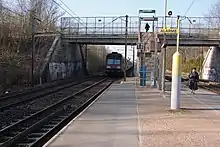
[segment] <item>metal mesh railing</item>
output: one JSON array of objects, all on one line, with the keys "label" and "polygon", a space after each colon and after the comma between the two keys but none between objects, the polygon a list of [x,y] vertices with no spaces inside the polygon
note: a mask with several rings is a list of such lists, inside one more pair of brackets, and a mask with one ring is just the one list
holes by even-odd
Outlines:
[{"label": "metal mesh railing", "polygon": [[[64,34],[80,35],[84,35],[89,34],[98,35],[121,34],[125,34],[125,17],[88,17],[80,18],[81,22],[86,22],[84,23],[80,23],[78,18],[68,17],[63,17],[61,20],[61,29]],[[138,19],[135,17],[129,17],[128,24],[128,34],[137,34],[138,28]]]},{"label": "metal mesh railing", "polygon": [[[99,37],[119,35],[125,35],[125,16],[120,16],[122,17],[83,17],[79,18],[69,17],[63,17],[61,20],[61,30],[63,34],[66,34],[74,36],[88,36]],[[181,28],[180,26],[181,33],[181,37],[183,38],[187,38],[191,37],[191,38],[214,39],[218,39],[219,37],[220,28],[219,26],[220,18],[208,17],[190,17],[181,20]],[[137,36],[138,32],[138,17],[136,16],[130,16],[128,19],[128,34],[129,36],[134,35],[132,36]],[[167,27],[176,28],[177,26],[177,17],[167,17]],[[158,16],[158,22],[155,22],[155,28],[158,32],[160,28],[163,28],[164,22],[163,17]],[[141,30],[143,30],[146,22],[142,22]],[[177,36],[167,34],[169,38],[169,36]],[[81,21],[78,20],[80,19]]]}]

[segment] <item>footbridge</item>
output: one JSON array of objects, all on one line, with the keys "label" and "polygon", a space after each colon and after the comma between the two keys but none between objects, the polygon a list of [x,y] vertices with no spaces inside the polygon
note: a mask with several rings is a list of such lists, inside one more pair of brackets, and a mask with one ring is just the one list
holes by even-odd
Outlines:
[{"label": "footbridge", "polygon": [[[121,16],[119,17],[83,17],[79,18],[69,17],[63,17],[61,20],[61,31],[63,39],[67,40],[71,43],[94,44],[117,45],[125,45],[125,35],[126,25],[125,16]],[[189,17],[189,18],[181,20],[180,35],[180,45],[187,46],[219,46],[220,38],[220,31],[218,25],[218,18],[193,17]],[[158,43],[161,43],[163,39],[163,34],[160,33],[160,29],[163,28],[163,17],[158,17],[158,21],[153,22],[155,26],[151,25],[151,29],[154,28],[155,32],[149,31],[149,33],[145,33],[144,26],[146,22],[142,22],[143,26],[141,26],[141,35],[145,43],[150,43],[154,44],[154,36],[158,37]],[[136,44],[137,40],[138,33],[139,19],[137,16],[129,16],[128,19],[127,33],[128,31],[127,40],[128,45]],[[176,34],[166,34],[169,47],[170,46],[176,46]],[[167,27],[176,28],[177,24],[177,17],[167,17]]]},{"label": "footbridge", "polygon": [[[90,44],[99,45],[101,44],[106,45],[124,45],[126,36],[125,34],[126,30],[126,25],[125,16],[120,16],[118,17],[83,17],[79,18],[71,17],[62,17],[60,27],[59,33],[37,33],[36,36],[56,35],[56,38],[46,57],[43,65],[41,71],[41,76],[45,78],[44,73],[48,73],[48,68],[57,68],[57,66],[64,66],[64,62],[66,68],[59,71],[65,71],[64,77],[68,74],[72,74],[72,71],[77,71],[81,69],[87,74],[86,67],[86,48],[87,44],[92,45]],[[220,38],[219,34],[220,30],[218,25],[220,20],[217,18],[191,17],[187,19],[181,20],[180,35],[180,45],[185,46],[219,46]],[[151,28],[148,33],[145,32],[144,27],[146,22],[142,22],[141,31],[141,35],[142,41],[146,44],[148,48],[146,50],[154,51],[155,47],[155,40],[158,44],[158,50],[160,53],[160,48],[163,38],[163,34],[160,33],[160,29],[163,28],[163,17],[158,17],[158,21],[155,21],[153,26],[150,21],[149,23]],[[139,17],[137,16],[128,16],[127,37],[127,45],[136,45],[138,39],[138,35]],[[176,28],[177,24],[177,17],[167,17],[167,27],[172,28]],[[167,34],[167,40],[169,46],[176,46],[176,34]],[[131,61],[128,61],[126,70],[132,67]],[[57,73],[54,73],[56,78]]]}]

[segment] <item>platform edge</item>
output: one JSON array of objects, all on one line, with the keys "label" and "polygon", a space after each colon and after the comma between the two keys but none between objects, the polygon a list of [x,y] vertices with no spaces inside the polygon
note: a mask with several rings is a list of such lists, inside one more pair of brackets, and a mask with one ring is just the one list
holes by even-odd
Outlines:
[{"label": "platform edge", "polygon": [[105,93],[113,86],[111,84],[107,89],[102,92],[94,101],[90,104],[79,114],[74,118],[65,126],[55,135],[41,147],[46,147],[52,143],[54,140],[55,142],[55,139],[69,127],[73,122],[74,121],[78,118],[88,109],[103,95]]}]

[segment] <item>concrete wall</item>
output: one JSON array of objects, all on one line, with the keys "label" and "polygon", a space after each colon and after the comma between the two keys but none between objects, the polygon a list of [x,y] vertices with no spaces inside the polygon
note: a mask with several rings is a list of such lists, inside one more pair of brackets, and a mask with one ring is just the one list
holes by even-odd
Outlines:
[{"label": "concrete wall", "polygon": [[207,53],[203,64],[202,75],[202,79],[204,79],[214,81],[220,81],[220,63],[219,65],[220,61],[220,48],[218,47],[210,47],[209,51]]},{"label": "concrete wall", "polygon": [[73,76],[77,77],[79,76],[83,76],[84,74],[82,66],[83,66],[81,58],[80,49],[79,45],[77,44],[70,44],[66,41],[60,39],[58,43],[57,44],[56,48],[49,63],[49,73],[48,78],[51,80],[56,80],[66,78]]}]

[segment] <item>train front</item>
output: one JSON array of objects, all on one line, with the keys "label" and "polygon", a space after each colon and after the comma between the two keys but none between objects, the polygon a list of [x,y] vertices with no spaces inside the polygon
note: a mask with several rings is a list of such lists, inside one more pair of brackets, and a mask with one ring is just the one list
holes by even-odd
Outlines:
[{"label": "train front", "polygon": [[122,55],[116,52],[112,52],[112,53],[107,55],[106,60],[106,74],[110,77],[121,77],[123,76],[122,63]]}]

